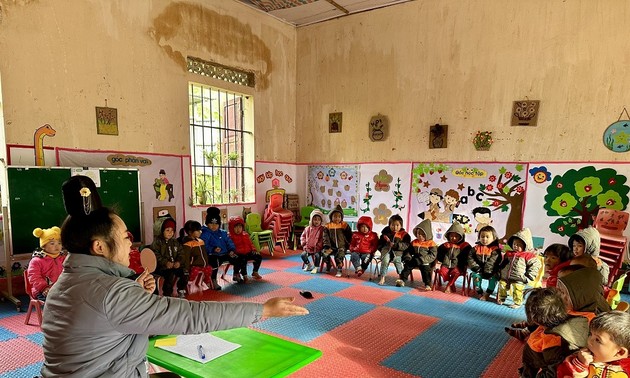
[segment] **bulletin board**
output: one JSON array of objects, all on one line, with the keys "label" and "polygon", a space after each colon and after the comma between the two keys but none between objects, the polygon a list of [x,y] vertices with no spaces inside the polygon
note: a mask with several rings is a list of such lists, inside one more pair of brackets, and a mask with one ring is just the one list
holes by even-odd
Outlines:
[{"label": "bulletin board", "polygon": [[344,215],[355,216],[358,214],[359,199],[358,198],[358,189],[359,175],[358,166],[326,165],[308,166],[308,196],[310,203],[307,204],[316,206],[327,211],[334,209],[339,204],[344,210]]},{"label": "bulletin board", "polygon": [[[626,163],[603,163],[584,165],[584,163],[540,163],[530,163],[527,175],[527,199],[525,207],[523,223],[532,230],[533,235],[547,235],[546,245],[557,243],[566,244],[569,237],[578,230],[592,225],[599,209],[604,208],[623,211],[628,211],[630,184],[627,179],[630,175],[630,166]],[[630,236],[630,229],[626,229],[625,236]]]},{"label": "bulletin board", "polygon": [[[53,226],[61,226],[67,215],[63,203],[63,198],[61,190],[62,184],[71,177],[72,168],[58,167],[7,167],[9,202],[8,200],[9,230],[11,237],[11,254],[29,254],[40,245],[32,233],[35,228],[49,228]],[[99,193],[105,206],[114,208],[125,222],[128,229],[134,236],[134,240],[141,240],[141,216],[139,180],[138,170],[132,169],[99,169],[100,179]]]},{"label": "bulletin board", "polygon": [[441,242],[445,240],[444,235],[450,226],[452,221],[456,220],[464,226],[467,242],[474,243],[477,239],[477,231],[486,224],[494,227],[502,240],[520,231],[527,177],[527,164],[513,163],[471,163],[415,163],[412,169],[410,224],[416,224],[423,219],[431,219],[433,227],[434,240]]}]

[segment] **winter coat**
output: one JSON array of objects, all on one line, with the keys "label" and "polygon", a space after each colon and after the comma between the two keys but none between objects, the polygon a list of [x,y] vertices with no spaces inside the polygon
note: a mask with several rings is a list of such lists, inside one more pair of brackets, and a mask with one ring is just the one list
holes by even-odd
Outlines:
[{"label": "winter coat", "polygon": [[557,377],[562,378],[568,378],[578,377],[589,378],[623,378],[630,377],[630,358],[624,358],[620,360],[605,363],[601,362],[593,362],[589,365],[585,365],[579,361],[576,353],[568,357],[558,366],[557,373]]},{"label": "winter coat", "polygon": [[[377,249],[383,253],[392,253],[393,255],[402,256],[404,252],[408,249],[411,243],[411,237],[402,226],[398,232],[394,233],[388,225],[382,230]],[[393,221],[398,221],[403,226],[403,221],[400,215],[395,214],[390,217],[387,224],[392,224]],[[390,249],[390,242],[393,243]]]},{"label": "winter coat", "polygon": [[135,273],[130,269],[101,257],[74,253],[68,256],[63,264],[64,271],[49,293],[43,315],[42,331],[44,336],[43,347],[45,359],[41,372],[42,377],[147,377],[146,355],[149,335],[164,334],[196,334],[217,330],[248,326],[261,319],[263,304],[227,302],[191,301],[149,294],[137,283],[127,277]]},{"label": "winter coat", "polygon": [[546,280],[546,287],[555,287],[557,286],[558,278],[558,272],[565,267],[570,265],[570,259],[569,261],[565,261],[558,264],[550,270],[548,276]]},{"label": "winter coat", "polygon": [[[323,248],[326,249],[331,249],[330,248],[341,251],[348,249],[352,236],[352,231],[348,224],[343,221],[343,211],[339,205],[328,214],[331,222],[326,225],[323,235]],[[332,217],[335,212],[341,213],[341,219],[342,219],[340,223],[332,223]]]},{"label": "winter coat", "polygon": [[[304,230],[301,235],[300,240],[303,250],[309,253],[314,253],[321,252],[323,248],[323,240],[324,228],[323,224],[325,217],[323,213],[318,209],[311,211],[309,225]],[[319,226],[315,227],[313,224],[313,216],[319,216],[322,221]]]},{"label": "winter coat", "polygon": [[501,263],[501,252],[499,247],[498,240],[494,240],[490,245],[486,246],[477,243],[474,248],[470,253],[468,257],[468,266],[471,271],[481,274],[482,278],[488,279],[494,276],[498,276],[500,263]]},{"label": "winter coat", "polygon": [[[236,248],[233,242],[229,237],[226,231],[219,228],[218,230],[213,232],[206,226],[202,226],[202,233],[200,237],[204,242],[206,247],[206,250],[209,255],[217,255],[219,256],[226,255],[230,252],[234,252]],[[220,252],[217,253],[215,250],[218,246],[220,248]]]},{"label": "winter coat", "polygon": [[57,281],[63,270],[63,263],[66,258],[65,254],[60,254],[55,257],[52,257],[41,250],[36,250],[33,253],[27,269],[27,278],[31,286],[31,297],[36,298],[38,294],[43,292],[46,288],[50,288]]},{"label": "winter coat", "polygon": [[208,265],[208,258],[204,244],[203,240],[191,238],[190,236],[186,236],[183,240],[184,259],[183,264],[183,268],[189,272],[191,266],[204,267]]},{"label": "winter coat", "polygon": [[[527,343],[523,352],[523,365],[533,367],[537,374],[532,371],[523,372],[523,376],[555,378],[558,365],[569,355],[581,348],[586,346],[587,342],[589,329],[588,326],[589,321],[587,317],[579,316],[571,316],[563,323],[551,329],[540,326],[529,336]],[[542,368],[539,372],[537,368]]]},{"label": "winter coat", "polygon": [[605,299],[603,295],[603,288],[601,282],[601,277],[598,271],[592,268],[582,268],[563,277],[558,279],[557,288],[567,293],[571,302],[570,306],[573,311],[590,312],[597,314],[611,310],[610,306]]},{"label": "winter coat", "polygon": [[[241,217],[231,217],[228,224],[229,232],[229,237],[234,244],[235,248],[235,252],[240,255],[246,255],[253,251],[257,251],[248,233],[244,232],[245,223]],[[243,227],[243,229],[240,234],[236,234],[234,230],[235,226],[239,224]]]},{"label": "winter coat", "polygon": [[526,284],[535,280],[542,265],[540,260],[535,252],[527,251],[523,252],[507,251],[503,258],[500,267],[500,277],[503,281]]},{"label": "winter coat", "polygon": [[371,230],[373,225],[372,220],[369,216],[363,216],[359,218],[357,224],[357,228],[362,225],[368,226],[368,233],[362,233],[358,231],[353,232],[349,250],[352,252],[357,252],[363,254],[371,254],[375,252],[377,248],[378,242],[378,235]]},{"label": "winter coat", "polygon": [[572,250],[573,241],[575,241],[578,237],[585,241],[585,249],[584,253],[593,257],[597,263],[598,269],[602,277],[602,283],[607,285],[610,271],[610,267],[599,258],[601,241],[601,237],[598,230],[591,226],[578,231],[569,238],[568,247]]},{"label": "winter coat", "polygon": [[162,270],[167,269],[166,266],[167,262],[183,262],[184,255],[183,246],[174,237],[166,241],[163,236],[156,236],[149,248],[155,253],[157,261],[157,269]]},{"label": "winter coat", "polygon": [[437,246],[433,239],[431,220],[425,219],[413,229],[413,234],[416,236],[419,230],[423,231],[426,240],[422,241],[415,239],[411,244],[411,245],[403,255],[403,260],[409,260],[412,258],[416,258],[421,264],[418,265],[431,265],[435,262],[437,255]]},{"label": "winter coat", "polygon": [[451,269],[458,267],[460,271],[464,272],[467,265],[468,256],[472,248],[469,243],[465,242],[464,236],[465,236],[463,227],[458,222],[454,222],[448,230],[445,235],[451,233],[455,233],[460,236],[460,240],[456,243],[447,242],[440,245],[437,250],[437,261],[447,268]]}]

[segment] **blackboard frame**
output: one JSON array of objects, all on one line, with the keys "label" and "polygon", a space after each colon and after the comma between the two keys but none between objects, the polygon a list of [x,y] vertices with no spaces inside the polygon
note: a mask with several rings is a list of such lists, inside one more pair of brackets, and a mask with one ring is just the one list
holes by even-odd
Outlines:
[{"label": "blackboard frame", "polygon": [[[61,188],[62,184],[72,176],[73,167],[44,167],[8,166],[7,175],[8,214],[3,215],[8,217],[9,246],[11,255],[18,255],[31,254],[39,245],[32,233],[35,228],[49,228],[53,226],[61,226],[67,214],[64,209]],[[112,168],[98,168],[100,179],[99,193],[105,206],[114,208],[125,222],[129,231],[134,235],[134,240],[142,240],[142,218],[140,182],[138,169]]]}]

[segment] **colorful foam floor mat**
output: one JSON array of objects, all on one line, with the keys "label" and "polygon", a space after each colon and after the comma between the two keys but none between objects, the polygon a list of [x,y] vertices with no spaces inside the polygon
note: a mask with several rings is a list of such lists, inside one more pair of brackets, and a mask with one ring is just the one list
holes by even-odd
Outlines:
[{"label": "colorful foam floor mat", "polygon": [[[459,284],[456,293],[420,290],[419,273],[415,273],[416,281],[404,287],[393,287],[396,277],[392,266],[387,278],[387,287],[370,280],[369,272],[358,278],[351,267],[348,271],[349,275],[337,278],[331,273],[311,274],[302,270],[302,263],[298,252],[288,251],[286,255],[277,251],[273,257],[265,256],[261,270],[264,279],[242,284],[222,281],[223,291],[206,291],[190,300],[247,301],[263,302],[271,297],[282,296],[295,297],[295,303],[306,306],[311,314],[301,317],[266,319],[251,328],[321,350],[322,357],[294,373],[291,377],[345,377],[349,376],[450,378],[455,377],[516,377],[521,360],[522,343],[509,337],[503,329],[512,322],[525,320],[524,311],[493,303],[462,296]],[[0,302],[0,378],[38,376],[43,360],[42,345],[43,337],[35,313],[31,318],[31,325],[24,325],[25,312],[18,313],[12,302]],[[300,297],[299,291],[311,291],[313,299]]]}]

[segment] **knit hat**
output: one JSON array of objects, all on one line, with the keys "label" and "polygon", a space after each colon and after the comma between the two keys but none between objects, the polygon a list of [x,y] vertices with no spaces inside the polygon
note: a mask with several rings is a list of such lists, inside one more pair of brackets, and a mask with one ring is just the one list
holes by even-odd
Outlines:
[{"label": "knit hat", "polygon": [[163,224],[162,229],[164,230],[167,228],[172,228],[174,231],[176,228],[176,224],[174,220],[170,218],[166,220],[165,220]]},{"label": "knit hat", "polygon": [[60,228],[56,226],[48,229],[44,229],[38,228],[34,229],[33,234],[36,237],[40,239],[40,247],[42,248],[49,242],[53,240],[61,241],[60,232]]},{"label": "knit hat", "polygon": [[220,209],[216,207],[209,207],[206,213],[205,224],[214,224],[221,225],[221,220]]}]

